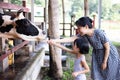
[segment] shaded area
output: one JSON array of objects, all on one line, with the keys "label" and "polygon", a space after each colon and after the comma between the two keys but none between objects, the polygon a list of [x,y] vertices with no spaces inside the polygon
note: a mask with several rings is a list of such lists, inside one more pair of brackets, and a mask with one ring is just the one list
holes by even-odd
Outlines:
[{"label": "shaded area", "polygon": [[1,72],[0,75],[0,80],[14,80],[14,79],[18,72],[22,70],[26,65],[29,60],[29,57],[27,56],[22,56],[19,55],[15,56],[15,63],[14,64],[9,66],[8,69],[5,70],[5,72]]},{"label": "shaded area", "polygon": [[[27,56],[23,55],[15,55],[15,64],[14,64],[10,66],[9,67],[3,74],[1,71],[0,76],[0,80],[14,80],[14,79],[18,72],[22,70],[26,65],[29,61],[30,60],[30,56],[29,58],[27,54]],[[70,66],[71,65],[68,70],[68,71],[69,73],[66,72],[67,70],[64,70],[65,74],[65,75],[67,78],[68,80],[72,80],[72,78],[70,79],[68,79],[70,77],[68,76],[73,77],[71,76],[70,76],[72,71],[73,67],[72,68],[73,64],[72,66],[73,63],[70,62],[70,60],[73,61],[74,61],[74,56],[69,54],[68,52],[68,57],[70,58],[69,62]],[[50,69],[48,67],[44,68],[46,67],[42,68],[42,69],[41,73],[43,73],[38,76],[43,78],[41,79],[44,80],[49,80],[49,77],[45,75],[47,75],[47,71]],[[91,54],[87,55],[86,54],[86,58],[89,66],[91,65]],[[90,75],[90,71],[87,75],[87,80],[91,80]],[[117,46],[117,48],[120,55],[120,46]],[[40,78],[36,79],[39,80],[39,79]]]}]

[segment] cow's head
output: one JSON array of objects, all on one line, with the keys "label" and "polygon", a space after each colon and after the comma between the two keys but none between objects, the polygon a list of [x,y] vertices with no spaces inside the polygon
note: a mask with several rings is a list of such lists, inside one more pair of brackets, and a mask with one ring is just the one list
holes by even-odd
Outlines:
[{"label": "cow's head", "polygon": [[41,30],[38,26],[35,25],[29,20],[23,16],[23,10],[22,9],[17,12],[17,17],[14,19],[16,31],[18,33],[18,37],[19,36],[26,40],[31,40],[31,41],[35,39],[40,40],[45,38],[46,36],[46,35],[45,31]]}]

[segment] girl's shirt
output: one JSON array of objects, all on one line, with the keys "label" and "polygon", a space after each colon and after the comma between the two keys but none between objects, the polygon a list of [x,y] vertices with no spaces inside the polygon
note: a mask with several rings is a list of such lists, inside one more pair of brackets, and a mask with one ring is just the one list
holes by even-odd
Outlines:
[{"label": "girl's shirt", "polygon": [[[75,59],[74,66],[74,72],[76,72],[84,70],[84,69],[81,64],[82,63],[80,62],[85,60],[85,56],[83,55],[79,56],[81,57]],[[86,80],[86,75],[84,74],[80,74],[74,79],[77,80]]]}]

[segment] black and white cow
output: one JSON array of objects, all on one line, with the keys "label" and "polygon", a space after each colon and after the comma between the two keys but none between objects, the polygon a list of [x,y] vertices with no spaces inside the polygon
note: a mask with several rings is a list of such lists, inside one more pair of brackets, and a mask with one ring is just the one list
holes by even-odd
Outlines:
[{"label": "black and white cow", "polygon": [[39,27],[35,25],[30,21],[23,16],[23,10],[19,10],[17,13],[17,16],[15,17],[13,17],[9,15],[0,14],[0,37],[11,38],[20,38],[24,40],[31,41],[39,41],[43,39],[45,39],[46,35],[44,31],[39,28]]}]

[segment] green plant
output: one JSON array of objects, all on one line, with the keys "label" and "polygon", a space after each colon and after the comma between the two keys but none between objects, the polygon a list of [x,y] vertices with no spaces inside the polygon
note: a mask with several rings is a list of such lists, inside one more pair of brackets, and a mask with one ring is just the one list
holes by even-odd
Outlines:
[{"label": "green plant", "polygon": [[69,69],[63,71],[63,76],[62,80],[73,80],[73,79],[72,75],[74,62],[72,58],[69,58],[68,61],[70,65],[69,64]]},{"label": "green plant", "polygon": [[120,47],[120,42],[112,42],[114,46],[115,45],[116,47]]},{"label": "green plant", "polygon": [[41,80],[50,80],[52,79],[48,76],[46,76]]}]

